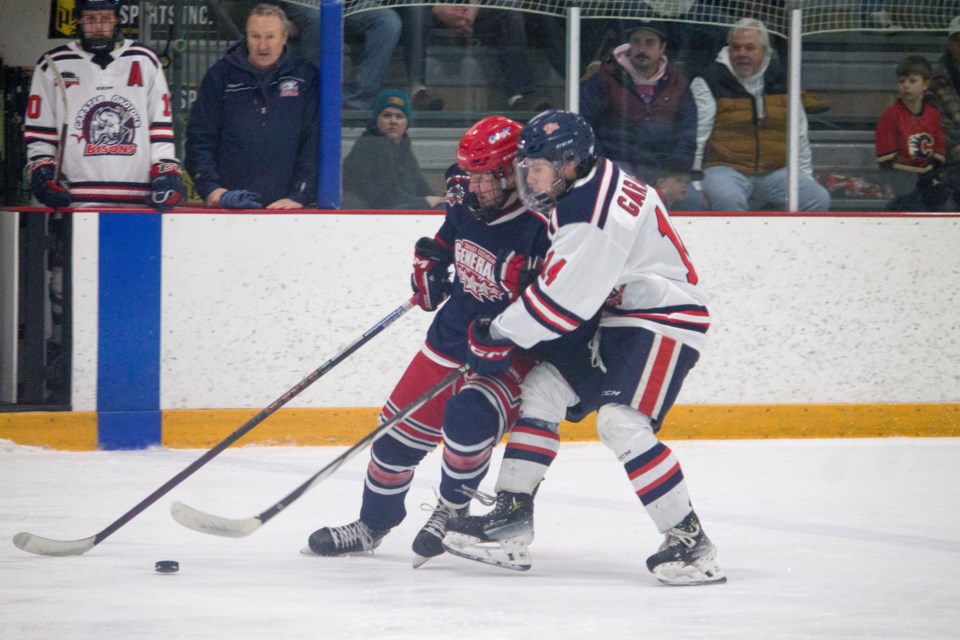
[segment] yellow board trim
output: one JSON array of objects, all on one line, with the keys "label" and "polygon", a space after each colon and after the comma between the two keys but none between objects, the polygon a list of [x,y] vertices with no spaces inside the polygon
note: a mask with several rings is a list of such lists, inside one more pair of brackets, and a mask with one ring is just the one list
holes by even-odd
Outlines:
[{"label": "yellow board trim", "polygon": [[[932,404],[823,404],[781,405],[681,405],[673,408],[660,434],[664,440],[889,437],[960,437],[960,403]],[[282,409],[257,426],[239,440],[236,444],[322,446],[354,444],[375,428],[379,408],[318,408],[314,409]],[[21,413],[0,413],[0,438],[18,444],[68,450],[93,450],[97,448],[97,415],[91,412],[25,412]],[[162,445],[173,448],[210,448],[237,430],[260,410],[170,410],[162,412]],[[597,440],[595,414],[578,424],[563,423],[560,434],[563,441]]]},{"label": "yellow board trim", "polygon": [[0,412],[0,439],[9,440],[17,444],[30,446],[45,447],[62,450],[80,451],[97,449],[98,439],[97,414],[93,412],[20,412],[14,413]]},{"label": "yellow board trim", "polygon": [[[664,440],[871,437],[960,437],[960,403],[939,404],[801,405],[683,405],[673,407],[660,435]],[[361,408],[338,408],[334,409],[292,409],[279,411],[243,437],[237,444],[268,444],[313,446],[353,444],[375,428],[379,409]],[[203,411],[179,410],[163,412],[163,444],[168,447],[209,448],[238,429],[259,412],[255,410],[215,410]],[[597,440],[595,414],[577,424],[563,423],[559,433],[563,441]]]}]

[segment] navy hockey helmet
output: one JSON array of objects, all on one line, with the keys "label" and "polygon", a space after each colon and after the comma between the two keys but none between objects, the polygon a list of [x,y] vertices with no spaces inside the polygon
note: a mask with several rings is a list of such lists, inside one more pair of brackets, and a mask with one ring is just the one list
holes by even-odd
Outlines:
[{"label": "navy hockey helmet", "polygon": [[76,22],[76,34],[83,49],[94,54],[109,53],[122,38],[119,20],[114,27],[112,34],[108,37],[92,37],[87,35],[80,21],[84,13],[90,11],[112,11],[119,18],[121,0],[75,0],[74,15]]},{"label": "navy hockey helmet", "polygon": [[510,179],[514,174],[514,161],[517,155],[517,145],[522,127],[519,123],[502,116],[490,116],[477,122],[463,135],[459,143],[456,156],[458,167],[471,174],[492,174],[495,183],[487,185],[485,192],[478,194],[472,193],[466,198],[465,203],[472,214],[483,222],[490,222],[503,214],[502,208],[515,188],[510,183]]},{"label": "navy hockey helmet", "polygon": [[118,16],[120,13],[120,8],[121,0],[75,0],[74,13],[74,17],[79,17],[84,11],[105,10],[113,10]]},{"label": "navy hockey helmet", "polygon": [[[538,114],[523,127],[518,144],[517,164],[519,171],[518,184],[523,201],[529,208],[546,213],[556,205],[557,200],[563,196],[574,181],[587,175],[596,164],[595,135],[592,128],[581,115],[567,111],[552,109]],[[535,188],[530,182],[530,170],[536,160],[545,160],[552,166],[555,176],[548,188]],[[571,179],[564,176],[564,168],[572,168],[575,177]]]}]

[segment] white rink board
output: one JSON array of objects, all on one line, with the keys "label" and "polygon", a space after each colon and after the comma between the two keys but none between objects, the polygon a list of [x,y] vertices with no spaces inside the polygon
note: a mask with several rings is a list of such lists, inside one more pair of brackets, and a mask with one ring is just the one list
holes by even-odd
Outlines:
[{"label": "white rink board", "polygon": [[[706,288],[713,295],[711,341],[677,401],[681,404],[767,404],[800,403],[951,402],[960,400],[960,294],[956,291],[960,276],[960,220],[953,218],[772,217],[678,217],[674,219]],[[165,409],[263,408],[409,297],[410,262],[416,238],[435,233],[443,218],[433,215],[238,215],[206,213],[164,215],[163,240],[161,407]],[[421,342],[431,316],[416,308],[287,405],[291,407],[379,407]],[[75,362],[88,364],[74,378],[75,411],[93,403],[95,380],[89,374],[97,343],[88,334],[97,324],[77,318],[80,334],[75,336]],[[75,282],[76,300],[96,299],[89,290],[90,279]],[[80,232],[77,239],[96,237]],[[89,255],[75,248],[74,256]]]}]

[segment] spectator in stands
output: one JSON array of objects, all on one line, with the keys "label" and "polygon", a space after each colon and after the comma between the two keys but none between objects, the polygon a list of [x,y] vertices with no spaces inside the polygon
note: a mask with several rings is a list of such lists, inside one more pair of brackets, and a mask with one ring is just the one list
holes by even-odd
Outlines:
[{"label": "spectator in stands", "polygon": [[354,145],[343,164],[344,208],[383,209],[427,209],[443,205],[444,197],[433,195],[429,185],[421,173],[417,159],[413,153],[407,131],[411,116],[411,101],[406,93],[398,89],[384,89],[376,97],[367,129]]},{"label": "spectator in stands", "polygon": [[930,88],[930,96],[934,104],[940,111],[946,150],[946,165],[940,173],[941,179],[953,190],[955,206],[960,207],[960,16],[952,19],[949,25],[947,50],[939,59],[934,69],[935,73]]},{"label": "spectator in stands", "polygon": [[911,55],[904,58],[897,66],[898,100],[881,114],[876,129],[876,155],[881,171],[881,181],[888,196],[893,198],[889,208],[895,211],[939,211],[951,195],[949,189],[937,179],[937,174],[945,159],[944,135],[939,111],[925,101],[925,92],[929,87],[932,76],[932,66],[923,56]]},{"label": "spectator in stands", "polygon": [[[669,211],[691,210],[691,206],[696,206],[696,210],[701,210],[700,193],[691,187],[691,181],[695,175],[698,180],[703,177],[699,173],[693,174],[688,170],[665,168],[657,174],[656,180],[652,183]],[[692,205],[688,202],[692,197],[697,199]]]},{"label": "spectator in stands", "polygon": [[318,74],[315,66],[294,56],[286,45],[291,26],[283,10],[276,5],[258,4],[251,12],[246,23],[246,38],[235,44],[206,73],[193,106],[187,129],[186,164],[198,192],[208,207],[288,209],[300,208],[315,201],[317,173],[318,111]]},{"label": "spectator in stands", "polygon": [[[787,79],[782,66],[772,58],[768,30],[760,20],[745,18],[737,21],[728,33],[727,44],[703,74],[691,83],[698,114],[697,148],[694,169],[704,168],[702,189],[712,210],[747,211],[752,200],[763,208],[786,210],[788,195],[788,178],[786,165],[788,112]],[[806,211],[825,211],[829,209],[829,193],[812,177],[812,163],[806,114],[799,112],[800,128],[798,136],[800,173],[798,183],[799,208]]]},{"label": "spectator in stands", "polygon": [[[364,110],[371,108],[376,94],[381,88],[389,66],[390,60],[399,41],[402,28],[402,22],[397,12],[391,9],[381,7],[379,0],[361,0],[360,4],[353,7],[353,12],[344,18],[344,29],[345,35],[363,38],[363,46],[351,77],[344,85],[344,103],[347,107]],[[370,9],[362,10],[369,5]]]},{"label": "spectator in stands", "polygon": [[[618,46],[597,72],[582,85],[580,99],[580,113],[594,129],[599,154],[610,158],[647,183],[654,184],[661,171],[668,167],[673,171],[690,173],[696,148],[697,112],[687,77],[668,61],[665,51],[667,46],[667,31],[661,22],[633,22],[628,43]],[[687,203],[679,204],[679,208],[699,210],[699,193]]]},{"label": "spectator in stands", "polygon": [[430,30],[435,26],[443,26],[460,32],[471,42],[475,40],[497,47],[500,67],[506,84],[506,108],[514,110],[543,110],[550,107],[549,101],[539,95],[535,70],[528,46],[523,13],[519,11],[481,8],[473,4],[456,6],[444,5],[407,7],[400,10],[405,25],[402,37],[414,109],[440,110],[444,106],[442,100],[430,95],[426,88],[426,47]]},{"label": "spectator in stands", "polygon": [[[382,87],[391,58],[400,38],[402,23],[398,13],[392,9],[384,8],[380,0],[360,0],[351,6],[351,12],[344,17],[343,26],[345,39],[362,40],[362,46],[358,55],[352,56],[355,60],[352,71],[344,81],[343,98],[343,108],[366,111],[371,108],[375,97]],[[293,50],[303,59],[318,65],[319,55],[319,11],[315,8],[307,7],[288,2],[280,2],[281,6],[297,27],[298,37],[292,40]]]}]

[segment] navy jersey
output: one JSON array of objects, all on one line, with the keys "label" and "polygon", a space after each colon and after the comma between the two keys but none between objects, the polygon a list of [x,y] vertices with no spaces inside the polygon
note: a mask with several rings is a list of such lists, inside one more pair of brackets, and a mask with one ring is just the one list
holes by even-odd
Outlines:
[{"label": "navy jersey", "polygon": [[438,311],[428,331],[427,340],[427,355],[437,359],[445,358],[460,364],[467,359],[467,329],[471,321],[480,316],[494,317],[507,308],[510,302],[509,296],[496,283],[494,271],[498,256],[512,250],[524,256],[544,256],[549,245],[546,216],[527,209],[519,202],[507,208],[502,216],[490,223],[479,221],[469,212],[463,201],[469,187],[469,176],[454,164],[446,171],[447,187],[445,220],[436,235],[436,240],[453,250],[455,273],[450,297]]}]

